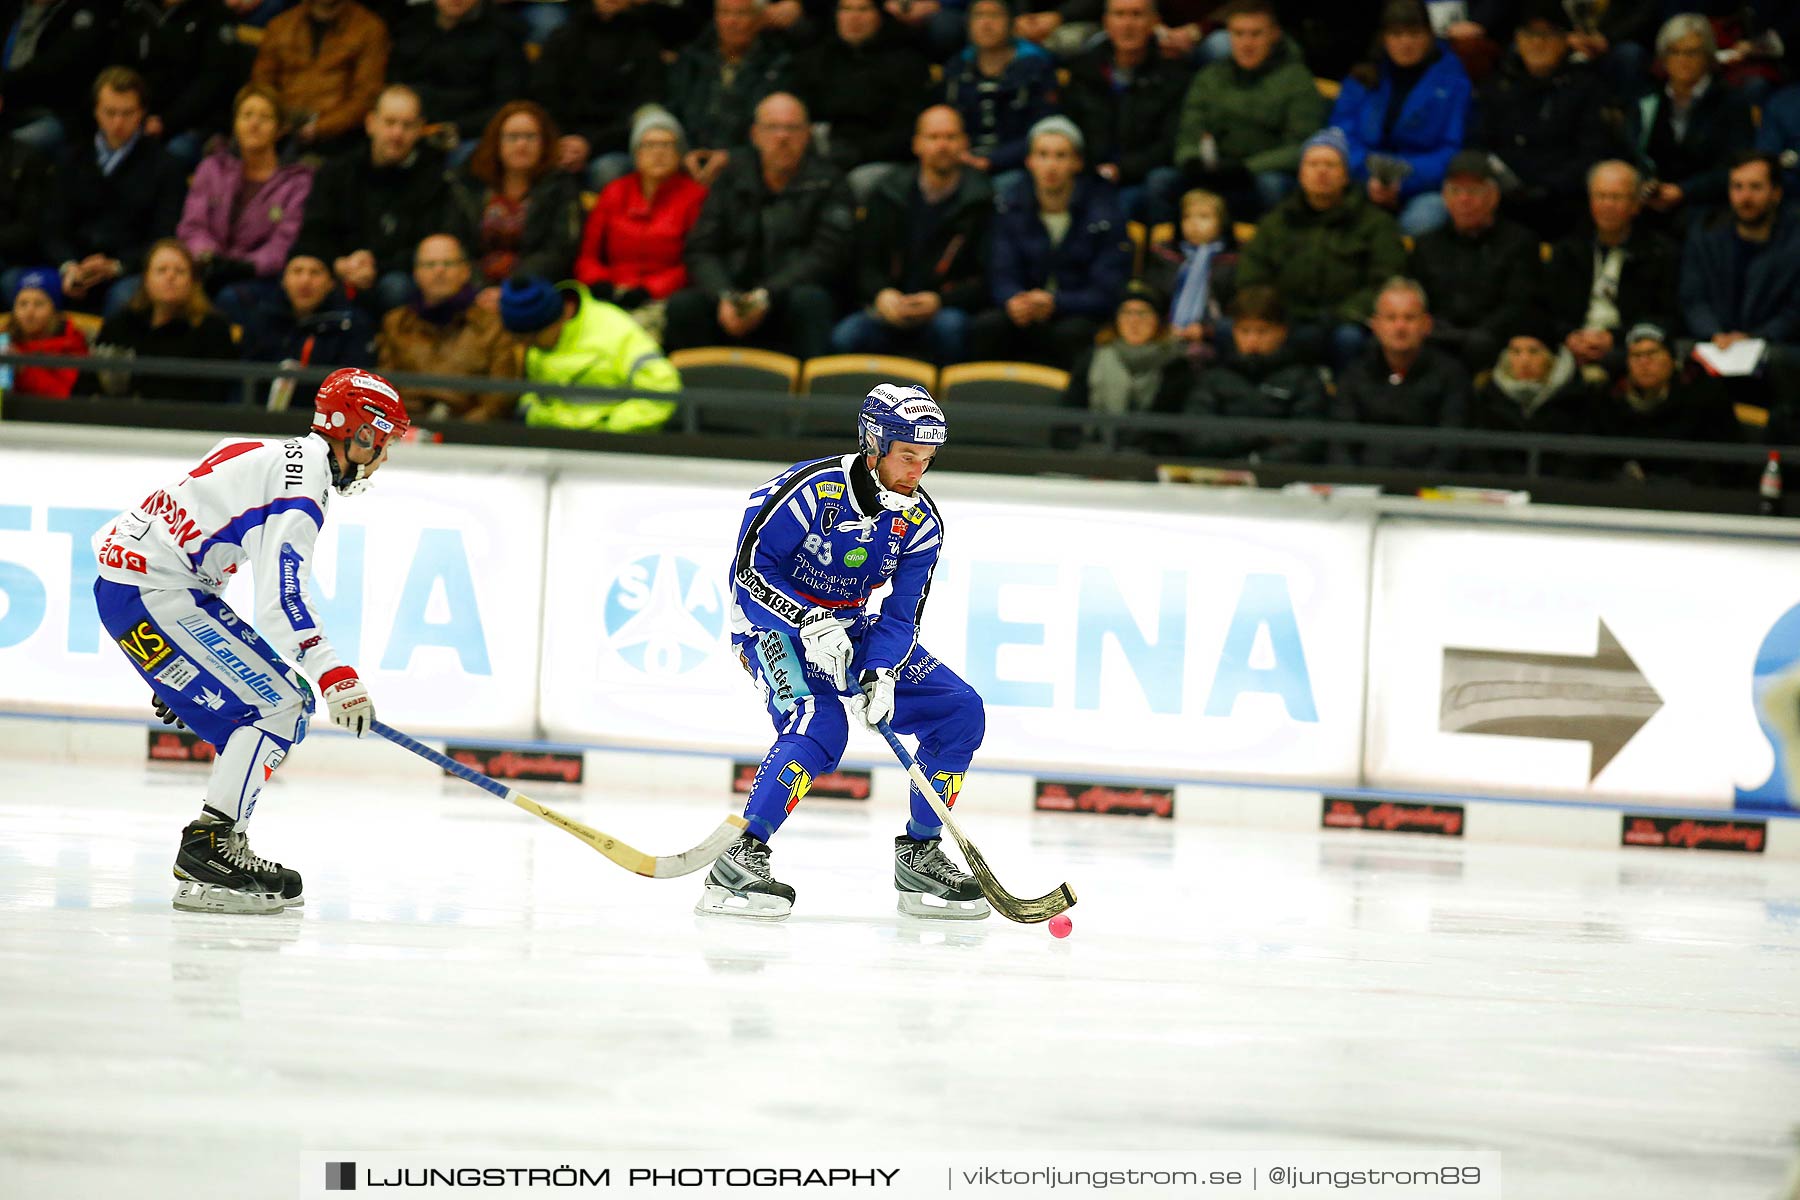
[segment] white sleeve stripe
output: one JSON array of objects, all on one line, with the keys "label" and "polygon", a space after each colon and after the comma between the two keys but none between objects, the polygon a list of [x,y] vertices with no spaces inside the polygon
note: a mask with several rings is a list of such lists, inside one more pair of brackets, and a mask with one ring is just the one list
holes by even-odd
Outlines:
[{"label": "white sleeve stripe", "polygon": [[909,549],[908,553],[921,552],[929,550],[941,543],[941,539],[935,536],[916,544]]},{"label": "white sleeve stripe", "polygon": [[805,505],[809,520],[818,510],[818,502],[814,494],[814,489],[807,488],[801,491],[798,496]]}]

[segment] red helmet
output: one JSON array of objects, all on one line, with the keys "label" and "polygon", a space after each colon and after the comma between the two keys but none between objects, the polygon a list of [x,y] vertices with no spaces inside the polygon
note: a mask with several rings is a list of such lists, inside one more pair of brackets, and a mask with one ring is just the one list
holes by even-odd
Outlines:
[{"label": "red helmet", "polygon": [[409,419],[399,394],[389,382],[372,372],[357,368],[341,368],[331,373],[321,384],[316,395],[312,430],[329,439],[367,445],[379,452],[391,438],[403,438],[409,427]]}]

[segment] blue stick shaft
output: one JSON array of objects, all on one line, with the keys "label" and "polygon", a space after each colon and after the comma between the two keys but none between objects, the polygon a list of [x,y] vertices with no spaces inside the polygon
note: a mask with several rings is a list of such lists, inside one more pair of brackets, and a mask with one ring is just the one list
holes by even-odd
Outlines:
[{"label": "blue stick shaft", "polygon": [[511,790],[482,773],[471,769],[377,719],[371,723],[375,732],[402,747],[439,766],[454,775],[502,799],[511,800]]},{"label": "blue stick shaft", "polygon": [[904,745],[896,735],[887,721],[881,721],[878,728],[888,743],[900,762],[903,768],[910,771],[914,765],[914,760]]}]

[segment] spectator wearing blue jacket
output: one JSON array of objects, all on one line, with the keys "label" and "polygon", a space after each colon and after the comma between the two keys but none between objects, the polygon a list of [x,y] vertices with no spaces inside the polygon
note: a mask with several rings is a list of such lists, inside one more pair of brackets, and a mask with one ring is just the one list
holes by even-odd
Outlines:
[{"label": "spectator wearing blue jacket", "polygon": [[1042,48],[1011,36],[1011,10],[1006,0],[974,0],[969,9],[968,26],[970,44],[945,65],[940,99],[960,113],[971,144],[965,163],[996,177],[1021,168],[1027,155],[1027,133],[1042,119],[1057,112],[1057,85],[1054,60]]},{"label": "spectator wearing blue jacket", "polygon": [[969,350],[974,359],[1037,362],[1068,369],[1117,309],[1130,275],[1131,251],[1114,187],[1103,180],[1082,174],[1083,139],[1075,124],[1063,116],[1053,116],[1036,123],[1028,135],[1027,178],[1001,193],[993,229],[989,279],[995,308],[981,313],[970,323]]},{"label": "spectator wearing blue jacket", "polygon": [[1417,238],[1440,227],[1448,218],[1440,193],[1449,161],[1462,147],[1471,105],[1472,85],[1458,56],[1434,38],[1424,4],[1416,0],[1389,0],[1382,12],[1379,62],[1358,67],[1346,79],[1328,123],[1342,131],[1349,146],[1352,177],[1366,186],[1370,201],[1396,214],[1402,234]]}]

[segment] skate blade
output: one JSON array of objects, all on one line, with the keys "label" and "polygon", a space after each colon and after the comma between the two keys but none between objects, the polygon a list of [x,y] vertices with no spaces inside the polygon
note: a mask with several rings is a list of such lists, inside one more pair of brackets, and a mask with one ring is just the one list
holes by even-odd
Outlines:
[{"label": "skate blade", "polygon": [[963,900],[946,899],[923,893],[901,891],[897,893],[897,911],[903,915],[924,919],[965,921],[986,919],[993,911],[985,899]]},{"label": "skate blade", "polygon": [[180,883],[172,900],[172,906],[179,911],[241,915],[269,915],[281,912],[289,905],[279,893],[254,893],[188,880]]},{"label": "skate blade", "polygon": [[760,893],[739,894],[715,885],[707,885],[693,911],[699,916],[725,916],[766,921],[786,920],[792,913],[792,903],[782,898]]}]

